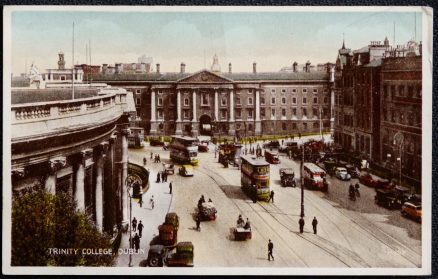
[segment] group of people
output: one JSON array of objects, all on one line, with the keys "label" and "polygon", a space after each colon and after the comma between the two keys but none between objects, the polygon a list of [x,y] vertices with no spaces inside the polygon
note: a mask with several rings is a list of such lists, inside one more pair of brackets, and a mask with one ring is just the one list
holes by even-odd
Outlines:
[{"label": "group of people", "polygon": [[157,173],[156,183],[165,182],[167,182],[168,175],[165,171],[161,171]]},{"label": "group of people", "polygon": [[157,163],[161,162],[160,156],[161,155],[157,154],[154,155],[152,151],[150,154],[151,155],[150,158],[151,160],[154,159],[154,162]]},{"label": "group of people", "polygon": [[[305,222],[303,217],[302,216],[299,220],[300,233],[303,233],[304,232],[304,228]],[[317,234],[317,227],[318,221],[315,216],[314,219],[312,221],[312,225],[314,234]]]},{"label": "group of people", "polygon": [[251,227],[250,222],[248,218],[246,218],[246,223],[243,219],[241,214],[240,213],[237,221],[237,227],[241,227],[245,229],[246,230],[251,229]]},{"label": "group of people", "polygon": [[349,193],[350,199],[355,200],[357,195],[359,198],[360,196],[359,187],[360,189],[360,187],[358,183],[356,183],[353,187],[353,184],[350,184],[349,189]]},{"label": "group of people", "polygon": [[[199,210],[202,206],[202,203],[205,203],[205,200],[204,195],[201,195],[200,199],[198,201],[198,208]],[[208,202],[212,202],[211,198],[209,198]]]},{"label": "group of people", "polygon": [[140,246],[140,239],[142,236],[142,231],[144,227],[141,220],[140,220],[138,224],[137,223],[137,219],[134,217],[131,223],[132,225],[132,229],[135,233],[137,231],[139,232],[134,234],[136,235],[133,237],[131,235],[130,244],[130,248],[134,248],[136,252],[139,250]]}]

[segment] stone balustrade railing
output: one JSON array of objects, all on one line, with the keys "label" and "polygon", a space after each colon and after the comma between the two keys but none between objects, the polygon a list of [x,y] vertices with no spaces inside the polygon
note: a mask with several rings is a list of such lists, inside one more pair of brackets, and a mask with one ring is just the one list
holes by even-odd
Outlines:
[{"label": "stone balustrade railing", "polygon": [[126,108],[126,90],[108,90],[104,93],[94,97],[74,100],[70,100],[20,104],[11,106],[12,139],[33,136],[42,135],[78,126],[91,125],[94,123],[102,123],[118,117],[122,114]]}]

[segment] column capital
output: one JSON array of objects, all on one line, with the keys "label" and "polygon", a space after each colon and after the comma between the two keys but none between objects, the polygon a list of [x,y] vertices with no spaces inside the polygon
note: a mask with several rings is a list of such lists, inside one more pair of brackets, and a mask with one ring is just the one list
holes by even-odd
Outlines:
[{"label": "column capital", "polygon": [[50,171],[52,174],[55,173],[66,165],[66,161],[67,161],[65,156],[60,156],[58,157],[50,158],[48,162]]}]

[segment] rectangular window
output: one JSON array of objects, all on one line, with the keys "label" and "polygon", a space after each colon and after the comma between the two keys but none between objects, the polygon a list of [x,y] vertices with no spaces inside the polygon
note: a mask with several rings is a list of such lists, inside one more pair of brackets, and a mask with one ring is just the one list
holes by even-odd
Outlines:
[{"label": "rectangular window", "polygon": [[235,115],[237,119],[241,119],[241,109],[236,109],[235,111]]},{"label": "rectangular window", "polygon": [[282,108],[282,116],[285,117],[286,117],[286,109],[284,108]]},{"label": "rectangular window", "polygon": [[286,97],[282,97],[282,104],[286,104]]},{"label": "rectangular window", "polygon": [[275,108],[274,110],[273,108],[271,111],[271,117],[274,118],[275,118],[276,112]]},{"label": "rectangular window", "polygon": [[276,93],[276,89],[271,89],[271,93]]},{"label": "rectangular window", "polygon": [[295,89],[294,87],[292,90],[292,93],[296,93],[297,91],[296,87]]},{"label": "rectangular window", "polygon": [[265,108],[261,108],[260,110],[260,114],[261,118],[265,118]]},{"label": "rectangular window", "polygon": [[162,106],[163,104],[163,99],[164,98],[161,97],[157,98],[158,104],[158,106]]},{"label": "rectangular window", "polygon": [[207,94],[202,94],[201,97],[202,100],[201,103],[203,106],[208,106],[209,104],[209,95]]},{"label": "rectangular window", "polygon": [[313,93],[318,93],[318,89],[314,88],[316,89],[313,89]]},{"label": "rectangular window", "polygon": [[318,117],[318,113],[317,109],[314,108],[313,111],[313,115],[314,117]]},{"label": "rectangular window", "polygon": [[318,103],[318,97],[314,97],[313,99],[313,103],[316,104]]},{"label": "rectangular window", "polygon": [[240,97],[236,97],[236,105],[239,106],[241,105],[241,102]]},{"label": "rectangular window", "polygon": [[307,104],[307,98],[305,97],[303,97],[302,102],[303,104]]},{"label": "rectangular window", "polygon": [[271,99],[271,104],[273,104],[274,105],[276,101],[276,99],[277,98],[273,97]]},{"label": "rectangular window", "polygon": [[226,119],[227,117],[227,111],[225,110],[221,110],[221,117],[222,119]]},{"label": "rectangular window", "polygon": [[140,106],[141,104],[141,99],[142,98],[138,97],[136,99],[136,105]]},{"label": "rectangular window", "polygon": [[293,108],[292,111],[293,116],[296,116],[297,112],[297,109],[295,108]]},{"label": "rectangular window", "polygon": [[252,109],[248,109],[248,119],[253,119],[253,110]]},{"label": "rectangular window", "polygon": [[173,95],[169,95],[169,104],[173,106],[175,104],[174,95],[172,94]]},{"label": "rectangular window", "polygon": [[188,98],[184,98],[184,106],[189,106],[189,99]]},{"label": "rectangular window", "polygon": [[163,119],[163,110],[159,109],[161,110],[157,110],[157,118],[159,119]]},{"label": "rectangular window", "polygon": [[163,91],[161,90],[159,90],[157,91],[159,95],[162,95],[163,93]]},{"label": "rectangular window", "polygon": [[303,123],[303,129],[306,130],[307,130],[307,123]]},{"label": "rectangular window", "polygon": [[263,97],[260,98],[260,103],[261,105],[265,105],[265,98]]},{"label": "rectangular window", "polygon": [[297,124],[296,123],[292,123],[292,129],[297,129]]},{"label": "rectangular window", "polygon": [[302,110],[302,115],[307,117],[307,110],[308,109],[304,108]]},{"label": "rectangular window", "polygon": [[189,110],[183,110],[183,115],[184,119],[189,119],[190,115]]},{"label": "rectangular window", "polygon": [[251,90],[250,88],[248,91],[248,94],[252,94],[253,92],[252,88]]},{"label": "rectangular window", "polygon": [[297,104],[297,98],[295,97],[292,98],[292,103],[295,104]]},{"label": "rectangular window", "polygon": [[286,93],[286,89],[282,89],[281,92],[282,93],[284,93],[282,94]]},{"label": "rectangular window", "polygon": [[141,89],[136,89],[136,94],[141,94]]},{"label": "rectangular window", "polygon": [[283,122],[282,125],[282,130],[286,130],[286,123]]},{"label": "rectangular window", "polygon": [[302,93],[307,93],[307,89],[305,88],[303,88],[302,91]]},{"label": "rectangular window", "polygon": [[221,100],[221,104],[222,106],[226,106],[227,104],[227,98],[226,97],[222,97]]},{"label": "rectangular window", "polygon": [[253,98],[252,97],[248,97],[248,105],[253,105]]},{"label": "rectangular window", "polygon": [[400,85],[398,89],[399,91],[399,95],[400,97],[404,97],[405,95],[404,90],[404,86],[402,85]]}]

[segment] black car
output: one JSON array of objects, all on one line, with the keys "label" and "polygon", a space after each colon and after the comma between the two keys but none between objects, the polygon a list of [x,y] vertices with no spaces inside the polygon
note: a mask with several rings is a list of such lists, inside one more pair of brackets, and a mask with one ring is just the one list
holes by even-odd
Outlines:
[{"label": "black car", "polygon": [[266,148],[274,148],[278,149],[280,146],[280,145],[279,141],[275,141],[277,140],[273,141],[268,142],[270,143],[263,144],[263,147]]}]

